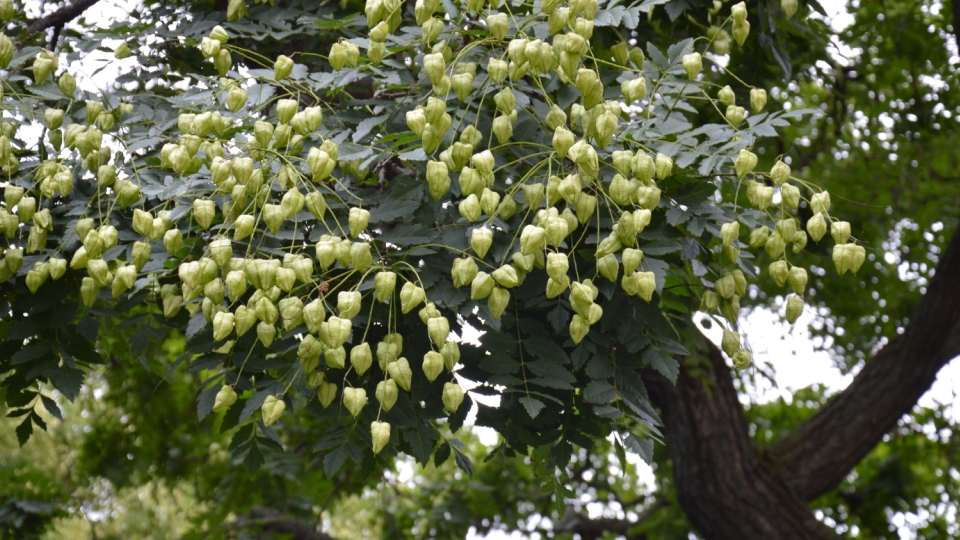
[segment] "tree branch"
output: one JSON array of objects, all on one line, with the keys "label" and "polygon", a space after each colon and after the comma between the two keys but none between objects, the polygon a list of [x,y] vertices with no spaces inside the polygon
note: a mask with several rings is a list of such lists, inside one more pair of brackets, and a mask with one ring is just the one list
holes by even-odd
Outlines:
[{"label": "tree branch", "polygon": [[606,533],[610,532],[625,535],[628,540],[640,540],[645,539],[647,535],[629,535],[628,531],[637,526],[661,509],[669,504],[666,498],[661,496],[651,505],[638,514],[638,518],[634,522],[626,519],[606,518],[591,519],[570,509],[556,525],[555,532],[560,533],[571,533],[578,534],[582,540],[595,540],[602,537]]},{"label": "tree branch", "polygon": [[60,28],[77,17],[90,7],[100,1],[98,0],[79,0],[78,2],[68,5],[53,13],[35,21],[27,28],[26,34],[34,34],[40,32],[52,27]]},{"label": "tree branch", "polygon": [[254,506],[246,517],[237,520],[237,527],[256,529],[266,532],[270,532],[288,535],[291,540],[335,540],[330,536],[316,530],[310,523],[294,518],[286,517],[278,511],[267,507]]},{"label": "tree branch", "polygon": [[960,230],[954,234],[937,267],[926,294],[917,307],[904,335],[892,341],[870,360],[848,388],[829,402],[814,416],[785,437],[768,448],[767,454],[775,460],[788,484],[803,500],[810,501],[836,487],[856,464],[864,458],[914,405],[933,383],[941,367],[960,354],[960,266]]},{"label": "tree branch", "polygon": [[660,408],[679,501],[693,526],[707,538],[732,539],[750,538],[779,539],[837,539],[837,535],[813,516],[808,507],[780,478],[771,464],[758,453],[748,435],[747,423],[730,372],[719,349],[702,337],[698,350],[686,358],[676,385],[650,370],[644,370],[642,375],[653,403]]}]

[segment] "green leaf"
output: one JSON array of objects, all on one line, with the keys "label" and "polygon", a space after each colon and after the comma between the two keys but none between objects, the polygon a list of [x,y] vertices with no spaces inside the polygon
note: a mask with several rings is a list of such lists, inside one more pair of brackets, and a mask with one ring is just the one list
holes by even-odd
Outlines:
[{"label": "green leaf", "polygon": [[606,380],[592,380],[586,387],[584,391],[584,398],[591,403],[602,404],[610,403],[616,400],[617,396],[615,388]]},{"label": "green leaf", "polygon": [[395,227],[379,236],[378,240],[389,243],[399,245],[413,245],[432,243],[439,236],[436,232],[420,224],[403,224]]},{"label": "green leaf", "polygon": [[31,419],[31,415],[28,415],[18,426],[15,430],[20,447],[23,447],[29,439],[33,432],[33,427]]},{"label": "green leaf", "polygon": [[531,418],[536,418],[545,406],[543,402],[535,398],[528,396],[521,396],[519,401],[524,407]]}]

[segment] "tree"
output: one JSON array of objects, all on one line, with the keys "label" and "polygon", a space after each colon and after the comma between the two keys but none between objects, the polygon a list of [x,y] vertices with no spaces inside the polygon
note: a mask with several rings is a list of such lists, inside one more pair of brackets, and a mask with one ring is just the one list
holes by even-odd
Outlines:
[{"label": "tree", "polygon": [[[529,499],[551,503],[558,517],[594,457],[626,463],[627,450],[653,460],[654,441],[666,440],[677,500],[695,529],[707,537],[822,537],[836,534],[813,516],[808,503],[834,489],[916,402],[954,351],[957,297],[951,277],[957,247],[934,253],[939,266],[913,316],[896,274],[866,251],[889,231],[889,217],[839,204],[854,226],[831,215],[830,196],[877,205],[855,181],[873,148],[903,138],[900,164],[914,151],[927,154],[925,173],[937,182],[956,156],[912,143],[916,131],[897,122],[877,142],[857,141],[862,157],[811,184],[790,170],[817,170],[846,139],[826,126],[849,127],[847,98],[872,92],[850,65],[797,92],[770,93],[779,100],[836,105],[817,125],[804,110],[767,107],[764,89],[780,72],[820,62],[828,30],[817,23],[799,24],[774,3],[702,9],[675,2],[641,6],[451,3],[249,6],[235,0],[225,4],[154,4],[112,27],[116,59],[137,56],[111,87],[98,94],[76,90],[70,68],[35,42],[64,52],[69,62],[102,45],[100,36],[61,29],[93,2],[77,3],[33,21],[4,6],[19,49],[5,41],[5,174],[3,296],[2,388],[21,444],[59,408],[48,388],[76,397],[86,372],[103,363],[114,388],[132,383],[128,412],[151,401],[145,366],[172,375],[189,369],[166,415],[180,418],[195,389],[200,420],[216,422],[218,435],[180,425],[184,446],[201,452],[166,468],[171,480],[200,472],[206,445],[229,441],[231,457],[253,474],[266,465],[273,478],[311,473],[322,492],[359,493],[402,453],[439,465],[450,459],[470,475],[476,450],[455,437],[476,395],[498,395],[500,407],[479,406],[478,423],[495,428],[503,442],[491,455],[513,464],[533,488]],[[905,332],[863,366],[854,384],[776,442],[759,450],[752,441],[721,349],[703,340],[691,314],[700,309],[725,328],[723,348],[739,370],[750,365],[749,345],[738,329],[739,307],[750,282],[756,306],[786,303],[787,318],[794,321],[806,302],[829,309],[849,332],[836,343],[868,354],[895,328]],[[227,494],[245,497],[250,522],[278,532],[312,530],[251,505],[276,499],[289,482],[251,498],[237,479]],[[874,278],[899,309],[868,330],[860,295],[835,293]],[[632,530],[633,522],[590,520],[568,512],[556,530],[591,535]],[[952,132],[940,129],[931,99],[901,101],[946,147]],[[923,26],[911,8],[857,34],[870,47],[897,22]],[[172,440],[162,437],[147,446],[157,454],[116,470],[116,483],[138,483],[136,465],[157,462]],[[935,201],[902,197],[896,203],[930,216],[956,188],[939,184]],[[459,321],[484,331],[479,348],[447,339]],[[154,433],[172,433],[162,417],[140,411],[139,425],[155,424]],[[761,47],[733,48],[729,72],[714,62],[736,42],[755,43]],[[784,142],[815,131],[810,152]],[[90,448],[83,454],[105,465],[119,457]],[[830,259],[840,273],[863,271],[839,280],[822,273]],[[101,438],[122,441],[124,431],[113,426]],[[464,395],[460,379],[481,383]],[[306,465],[319,455],[323,471]],[[17,122],[44,129],[38,136]]]}]

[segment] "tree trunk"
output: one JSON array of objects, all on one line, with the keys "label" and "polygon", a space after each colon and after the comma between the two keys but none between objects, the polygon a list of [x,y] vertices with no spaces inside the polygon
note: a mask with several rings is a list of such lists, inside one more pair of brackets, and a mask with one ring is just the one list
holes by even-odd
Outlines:
[{"label": "tree trunk", "polygon": [[919,304],[903,337],[892,341],[867,364],[848,388],[832,399],[817,414],[768,449],[758,450],[751,440],[730,371],[719,349],[704,339],[699,351],[688,357],[675,387],[657,373],[645,372],[643,377],[655,405],[661,409],[668,450],[671,458],[679,502],[697,531],[708,539],[807,539],[838,538],[834,532],[816,520],[806,504],[837,486],[855,465],[862,460],[932,384],[940,368],[960,353],[960,245],[960,234],[955,233],[942,257],[927,292]]}]

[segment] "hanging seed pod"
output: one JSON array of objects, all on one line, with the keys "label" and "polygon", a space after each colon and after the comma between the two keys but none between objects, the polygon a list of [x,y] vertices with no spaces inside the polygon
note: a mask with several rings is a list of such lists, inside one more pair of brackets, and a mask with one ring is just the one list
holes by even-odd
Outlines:
[{"label": "hanging seed pod", "polygon": [[429,382],[433,382],[444,370],[443,357],[439,352],[433,351],[429,351],[424,356],[422,367],[424,374]]},{"label": "hanging seed pod", "polygon": [[448,341],[440,348],[440,352],[442,355],[444,360],[444,364],[447,369],[452,371],[460,359],[460,352],[458,344],[454,341]]},{"label": "hanging seed pod", "polygon": [[471,300],[479,300],[487,297],[491,294],[497,284],[489,274],[481,271],[477,273],[471,283]]},{"label": "hanging seed pod", "polygon": [[226,410],[236,402],[238,398],[238,396],[233,387],[227,385],[223,385],[216,395],[214,404],[211,412],[218,413]]},{"label": "hanging seed pod", "polygon": [[752,354],[745,349],[742,348],[736,352],[732,358],[733,362],[734,368],[738,370],[746,369],[748,367],[752,364]]},{"label": "hanging seed pod", "polygon": [[731,330],[724,328],[721,343],[721,348],[728,356],[733,357],[741,347],[740,334]]},{"label": "hanging seed pod", "polygon": [[503,312],[509,304],[510,294],[506,289],[498,287],[494,287],[489,296],[488,301],[488,307],[494,319],[499,319]]},{"label": "hanging seed pod", "polygon": [[393,407],[397,400],[399,391],[396,383],[392,378],[378,382],[375,395],[381,407],[385,411],[389,411]]},{"label": "hanging seed pod", "polygon": [[[369,343],[364,342],[352,348],[350,352],[350,361],[351,365],[358,375],[362,375],[364,373],[371,367],[373,358]],[[380,399],[378,394],[378,399]]]},{"label": "hanging seed pod", "polygon": [[843,221],[832,222],[831,229],[831,234],[834,241],[839,244],[843,244],[847,242],[851,235],[851,226],[849,222]]},{"label": "hanging seed pod", "polygon": [[693,52],[682,57],[681,62],[688,76],[688,78],[693,79],[702,71],[702,58],[699,52]]},{"label": "hanging seed pod", "polygon": [[745,148],[740,150],[735,163],[735,167],[738,178],[742,179],[756,167],[758,160],[756,155]]},{"label": "hanging seed pod", "polygon": [[446,409],[452,413],[456,412],[463,401],[464,397],[463,389],[455,382],[444,383],[442,395],[442,401]]},{"label": "hanging seed pod", "polygon": [[387,373],[397,384],[401,388],[406,391],[410,391],[412,383],[412,371],[406,358],[401,357],[387,365]]},{"label": "hanging seed pod", "polygon": [[403,314],[407,314],[422,303],[425,301],[425,290],[417,286],[412,282],[407,281],[402,287],[400,292],[401,310]]},{"label": "hanging seed pod", "polygon": [[802,298],[791,294],[787,299],[786,310],[786,319],[790,324],[794,324],[803,312],[804,306],[804,302]]},{"label": "hanging seed pod", "polygon": [[798,6],[798,0],[781,0],[781,7],[784,12],[788,18],[793,17],[797,10]]},{"label": "hanging seed pod", "polygon": [[474,278],[478,272],[478,268],[476,263],[472,257],[457,258],[454,261],[451,273],[454,287],[459,288],[464,286],[473,282]]},{"label": "hanging seed pod", "polygon": [[362,388],[351,388],[344,388],[343,397],[343,404],[353,417],[357,417],[359,415],[366,403],[366,391]]},{"label": "hanging seed pod", "polygon": [[751,107],[755,113],[759,113],[765,106],[767,101],[767,95],[766,90],[762,89],[755,88],[750,90],[750,99]]},{"label": "hanging seed pod", "polygon": [[346,352],[343,346],[333,348],[328,348],[324,350],[324,362],[328,367],[336,369],[344,369],[346,365]]},{"label": "hanging seed pod", "polygon": [[861,246],[854,244],[838,244],[833,247],[832,258],[840,275],[850,271],[855,274],[858,271],[865,259],[865,249]]},{"label": "hanging seed pod", "polygon": [[819,242],[827,232],[827,225],[823,213],[816,213],[807,223],[807,232],[814,241]]}]

